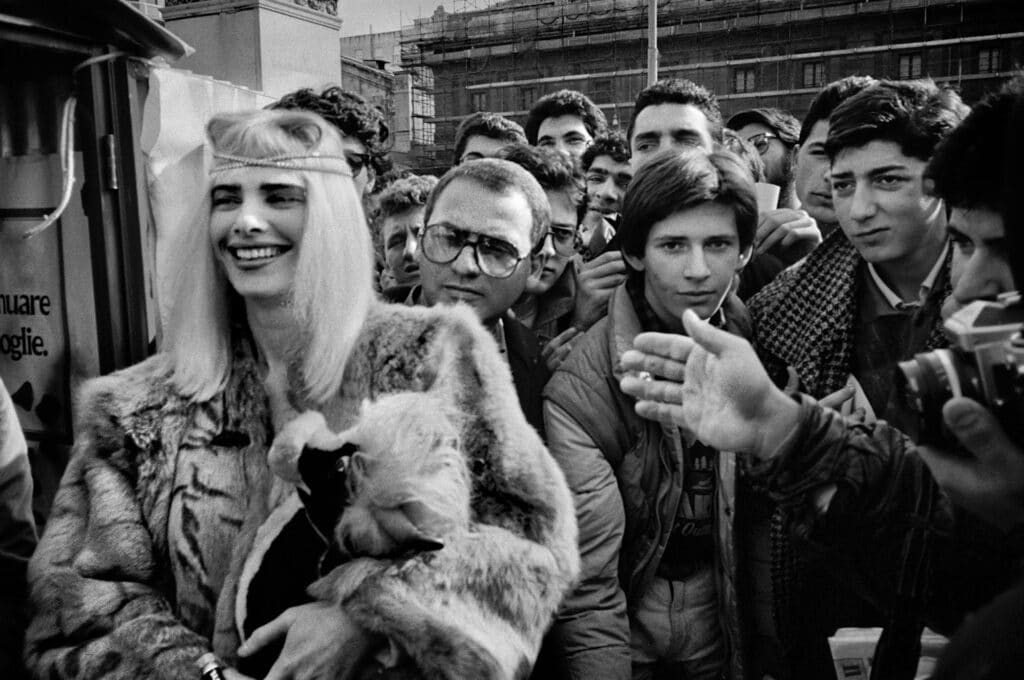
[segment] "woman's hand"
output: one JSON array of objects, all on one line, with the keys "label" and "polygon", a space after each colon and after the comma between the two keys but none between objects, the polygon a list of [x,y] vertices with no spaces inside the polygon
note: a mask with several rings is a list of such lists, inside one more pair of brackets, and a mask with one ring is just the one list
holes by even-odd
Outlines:
[{"label": "woman's hand", "polygon": [[238,651],[240,656],[248,656],[285,634],[285,642],[281,653],[264,680],[314,680],[325,679],[350,680],[356,677],[364,658],[371,649],[374,640],[347,616],[339,606],[323,602],[316,602],[290,608],[272,621],[257,629]]},{"label": "woman's hand", "polygon": [[247,676],[232,668],[222,668],[221,672],[225,680],[255,680]]}]

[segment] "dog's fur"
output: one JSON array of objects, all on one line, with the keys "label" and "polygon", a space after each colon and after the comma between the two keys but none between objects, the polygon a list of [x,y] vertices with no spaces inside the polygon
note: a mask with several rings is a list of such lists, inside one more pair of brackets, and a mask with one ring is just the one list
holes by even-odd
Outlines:
[{"label": "dog's fur", "polygon": [[446,413],[446,403],[430,394],[400,393],[367,403],[356,426],[343,433],[345,441],[356,446],[346,470],[349,502],[335,529],[335,537],[339,547],[350,556],[396,556],[410,549],[440,549],[446,536],[457,531],[467,531],[469,527],[470,480],[464,457],[459,450],[458,430]]}]

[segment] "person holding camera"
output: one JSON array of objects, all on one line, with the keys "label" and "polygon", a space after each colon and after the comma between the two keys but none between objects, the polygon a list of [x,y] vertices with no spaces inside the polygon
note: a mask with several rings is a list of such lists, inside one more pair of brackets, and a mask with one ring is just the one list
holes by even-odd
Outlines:
[{"label": "person holding camera", "polygon": [[[890,612],[903,610],[940,632],[953,632],[968,613],[987,603],[1018,576],[1024,518],[1024,444],[1014,432],[1021,415],[1015,342],[1006,336],[994,340],[1005,349],[1001,354],[955,350],[935,361],[951,386],[958,374],[998,372],[1013,379],[999,383],[1007,393],[970,392],[971,381],[959,383],[965,390],[942,405],[943,432],[927,427],[921,435],[935,443],[919,446],[885,422],[866,423],[844,418],[804,395],[789,396],[773,384],[750,344],[685,314],[683,321],[690,336],[642,334],[622,359],[624,369],[646,373],[625,375],[620,387],[636,398],[639,415],[685,427],[710,447],[753,453],[751,467],[775,501],[790,511],[793,533],[832,557],[831,563],[857,590]],[[1012,173],[1013,117],[1024,117],[1024,88],[1019,80],[984,100],[939,147],[925,174],[950,211],[953,292],[943,311],[948,318],[967,305],[1012,291],[1024,275],[1024,266],[1011,270],[1005,216],[1015,209],[1006,176]],[[1020,585],[1000,596],[984,614],[985,628],[973,622],[951,645],[937,678],[997,678],[1019,668],[1022,595]],[[884,668],[874,665],[874,677],[913,677],[913,668]],[[987,305],[1000,320],[1016,313],[1009,298]],[[1008,357],[1005,368],[984,364],[992,356]],[[977,329],[949,323],[946,330],[969,334]],[[973,307],[956,317],[959,322],[972,318]],[[944,401],[927,393],[924,405]],[[1011,404],[997,413],[994,404]]]}]

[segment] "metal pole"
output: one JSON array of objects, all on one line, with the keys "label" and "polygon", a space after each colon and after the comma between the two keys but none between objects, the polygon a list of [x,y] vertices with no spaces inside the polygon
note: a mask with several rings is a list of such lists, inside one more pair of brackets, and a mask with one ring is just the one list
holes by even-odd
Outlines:
[{"label": "metal pole", "polygon": [[652,85],[658,81],[658,57],[657,36],[658,32],[657,9],[657,0],[648,0],[648,86]]}]

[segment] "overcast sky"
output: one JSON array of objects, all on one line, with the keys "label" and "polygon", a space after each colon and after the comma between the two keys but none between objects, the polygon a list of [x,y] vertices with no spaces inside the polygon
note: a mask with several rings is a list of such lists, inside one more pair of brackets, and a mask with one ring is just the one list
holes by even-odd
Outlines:
[{"label": "overcast sky", "polygon": [[448,12],[485,6],[490,3],[485,0],[339,0],[338,7],[342,21],[341,36],[357,35],[369,33],[371,25],[373,32],[385,32],[399,29],[403,23],[408,24],[415,18],[431,16],[438,5],[444,5]]}]

